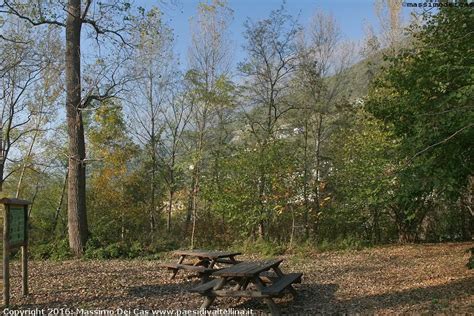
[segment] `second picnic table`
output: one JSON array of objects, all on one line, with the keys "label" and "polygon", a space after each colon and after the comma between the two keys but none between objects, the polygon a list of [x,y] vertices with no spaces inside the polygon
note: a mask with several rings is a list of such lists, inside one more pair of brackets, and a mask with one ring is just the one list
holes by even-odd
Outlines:
[{"label": "second picnic table", "polygon": [[220,264],[228,264],[232,265],[241,262],[237,260],[236,261],[235,256],[240,255],[240,252],[222,251],[196,250],[177,250],[172,253],[180,257],[176,263],[163,263],[159,265],[173,271],[171,278],[175,277],[179,270],[185,270],[198,273],[203,282],[207,280],[210,274],[220,268]]}]

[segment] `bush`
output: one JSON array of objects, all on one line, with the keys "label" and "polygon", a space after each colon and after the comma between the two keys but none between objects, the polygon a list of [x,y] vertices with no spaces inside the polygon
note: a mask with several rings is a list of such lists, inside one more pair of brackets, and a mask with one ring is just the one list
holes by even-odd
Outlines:
[{"label": "bush", "polygon": [[348,237],[344,238],[339,238],[333,241],[324,240],[317,245],[317,249],[322,252],[326,251],[339,250],[359,250],[371,246],[370,242],[365,241],[352,237]]},{"label": "bush", "polygon": [[126,244],[121,242],[113,243],[108,245],[98,246],[94,245],[93,241],[90,246],[88,242],[88,245],[84,254],[84,257],[88,259],[108,259],[125,258],[129,258],[129,248]]},{"label": "bush", "polygon": [[45,260],[50,259],[59,261],[71,258],[72,256],[69,248],[69,244],[67,239],[60,239],[48,243],[33,245],[31,246],[30,253],[31,257],[35,260]]},{"label": "bush", "polygon": [[127,254],[129,258],[136,258],[144,255],[145,252],[140,242],[136,241],[133,241],[128,250],[128,254]]},{"label": "bush", "polygon": [[166,252],[180,248],[182,245],[177,241],[172,239],[166,238],[161,238],[163,239],[158,239],[153,242],[152,244],[147,247],[146,246],[145,252],[149,253],[150,254],[154,254],[160,252]]},{"label": "bush", "polygon": [[130,243],[122,242],[118,242],[106,244],[100,242],[94,238],[90,238],[87,244],[86,249],[84,254],[84,258],[89,259],[132,259],[134,258],[145,257],[149,258],[149,254],[154,254],[157,252],[151,252],[154,247],[147,249],[138,241],[134,241]]},{"label": "bush", "polygon": [[260,239],[256,241],[247,240],[242,246],[243,252],[252,254],[256,254],[266,256],[274,256],[284,254],[286,250],[286,246],[281,245],[275,242]]}]

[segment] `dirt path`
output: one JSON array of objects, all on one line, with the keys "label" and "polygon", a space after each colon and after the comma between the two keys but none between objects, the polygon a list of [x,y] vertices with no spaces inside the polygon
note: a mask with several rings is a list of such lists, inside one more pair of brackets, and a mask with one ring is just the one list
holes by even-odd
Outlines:
[{"label": "dirt path", "polygon": [[[304,273],[303,282],[297,288],[299,295],[294,301],[287,297],[277,300],[283,311],[290,314],[343,313],[384,313],[417,312],[474,313],[474,271],[466,268],[469,254],[465,250],[474,247],[474,243],[459,243],[455,244],[390,246],[364,250],[287,256],[281,267],[287,272],[296,271]],[[169,272],[157,268],[160,261],[122,260],[100,261],[30,262],[30,297],[20,298],[20,278],[18,262],[12,266],[12,308],[26,309],[30,308],[60,308],[92,310],[105,309],[142,310],[163,309],[188,310],[197,309],[203,301],[200,296],[187,292],[197,281],[181,274],[174,280],[169,280]],[[214,306],[218,308],[251,309],[255,311],[266,311],[266,305],[254,300],[218,299]]]}]

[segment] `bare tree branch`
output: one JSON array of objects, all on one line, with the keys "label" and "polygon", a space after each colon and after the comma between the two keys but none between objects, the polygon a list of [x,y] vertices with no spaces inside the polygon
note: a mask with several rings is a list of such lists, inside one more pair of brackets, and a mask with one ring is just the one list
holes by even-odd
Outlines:
[{"label": "bare tree branch", "polygon": [[443,144],[447,142],[465,130],[470,128],[474,126],[474,123],[468,125],[463,127],[455,132],[444,139],[440,141],[428,146],[411,157],[408,161],[413,161],[413,159],[427,151],[435,147]]},{"label": "bare tree branch", "polygon": [[[0,13],[3,13],[12,14],[23,20],[27,21],[34,26],[45,25],[45,24],[54,25],[65,27],[65,23],[55,20],[49,20],[45,18],[41,15],[39,20],[35,20],[32,18],[28,16],[21,13],[17,10],[14,7],[9,1],[5,0],[3,0],[3,4],[0,4]],[[2,9],[5,8],[7,9]]]}]

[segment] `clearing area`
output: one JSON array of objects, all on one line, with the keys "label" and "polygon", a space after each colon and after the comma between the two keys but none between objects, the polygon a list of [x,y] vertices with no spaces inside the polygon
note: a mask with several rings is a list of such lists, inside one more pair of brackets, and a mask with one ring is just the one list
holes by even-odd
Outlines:
[{"label": "clearing area", "polygon": [[[357,251],[347,251],[290,255],[280,256],[285,260],[280,267],[286,272],[304,272],[302,284],[296,286],[298,296],[294,301],[286,297],[275,300],[285,313],[349,313],[366,312],[370,313],[417,312],[474,313],[474,271],[466,268],[469,255],[467,251],[474,243],[446,243],[417,245],[387,246]],[[199,281],[183,273],[171,281],[169,271],[158,268],[159,264],[169,258],[162,260],[130,260],[88,261],[84,260],[57,262],[50,261],[30,263],[30,297],[21,298],[19,290],[21,281],[18,262],[14,262],[12,274],[12,307],[20,309],[61,307],[76,309],[141,309],[145,310],[164,309],[197,309],[203,301],[203,297],[187,292]],[[255,311],[267,311],[266,306],[257,300],[218,298],[213,308],[251,309]],[[255,259],[255,257],[242,256],[242,258]]]}]

